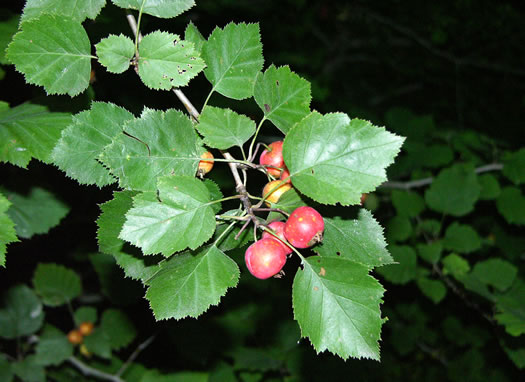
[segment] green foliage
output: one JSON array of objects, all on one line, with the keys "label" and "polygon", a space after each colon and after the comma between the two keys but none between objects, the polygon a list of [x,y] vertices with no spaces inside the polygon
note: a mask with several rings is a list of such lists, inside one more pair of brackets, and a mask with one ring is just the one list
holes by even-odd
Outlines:
[{"label": "green foliage", "polygon": [[74,320],[76,325],[78,326],[82,323],[85,322],[89,322],[94,323],[97,321],[97,317],[98,317],[96,308],[86,306],[82,306],[74,312]]},{"label": "green foliage", "polygon": [[165,112],[145,108],[140,117],[129,121],[125,124],[123,132],[114,138],[111,144],[107,145],[99,158],[119,180],[119,185],[123,188],[145,191],[155,191],[158,177],[171,174],[192,176],[196,173],[202,149],[194,128],[190,120],[179,111],[171,109]]},{"label": "green foliage", "polygon": [[252,96],[256,77],[263,65],[262,48],[258,24],[248,24],[242,23],[238,24],[230,23],[223,29],[216,27],[202,48],[202,56],[207,66],[203,73],[213,86],[212,90],[231,98],[241,100]]},{"label": "green foliage", "polygon": [[6,57],[5,52],[6,49],[13,36],[18,30],[19,18],[17,15],[13,15],[5,21],[0,22],[0,64],[5,65],[9,63]]},{"label": "green foliage", "polygon": [[61,265],[55,264],[48,264],[40,263],[35,271],[33,279],[33,283],[35,290],[42,298],[43,304],[54,307],[62,305],[70,302],[81,294],[82,288],[80,277],[73,271]]},{"label": "green foliage", "polygon": [[443,247],[448,250],[455,251],[459,253],[470,253],[478,250],[481,246],[481,241],[476,231],[470,226],[457,223],[459,222],[455,222],[448,227],[447,228],[443,241]]},{"label": "green foliage", "polygon": [[210,106],[207,106],[203,111],[199,119],[199,123],[196,127],[200,133],[204,136],[204,142],[207,146],[224,150],[234,146],[242,147],[245,142],[255,133],[255,123],[249,118],[243,115],[238,114],[229,109],[222,109]]},{"label": "green foliage", "polygon": [[31,289],[24,285],[18,285],[10,288],[3,296],[3,306],[0,310],[0,337],[8,339],[14,339],[22,336],[26,336],[34,333],[40,329],[44,320],[44,313],[42,303]]},{"label": "green foliage", "polygon": [[46,107],[27,103],[13,108],[8,108],[7,104],[3,103],[4,107],[0,108],[0,161],[10,163],[14,165],[26,168],[31,159],[34,158],[44,162],[49,163],[51,159],[51,153],[60,136],[61,132],[70,122],[71,118],[68,114],[62,113],[49,112]]},{"label": "green foliage", "polygon": [[97,55],[100,63],[106,67],[109,72],[118,74],[124,72],[129,68],[130,62],[135,52],[133,41],[126,36],[120,34],[119,36],[111,35],[101,40],[96,46]]},{"label": "green foliage", "polygon": [[192,43],[182,40],[177,35],[164,32],[157,31],[144,36],[139,45],[139,58],[138,63],[139,75],[141,79],[147,87],[158,90],[169,90],[173,87],[186,86],[188,82],[202,71],[205,66],[204,62],[199,56]]},{"label": "green foliage", "polygon": [[517,275],[517,268],[507,261],[497,258],[492,258],[476,263],[472,271],[472,275],[485,284],[492,286],[501,291],[504,291],[512,285]]},{"label": "green foliage", "polygon": [[[370,268],[342,257],[322,257],[312,256],[303,261],[303,270],[298,271],[295,277],[293,287],[293,299],[294,315],[301,328],[301,336],[309,338],[312,344],[318,353],[327,350],[345,359],[349,357],[379,359],[379,347],[378,343],[382,321],[379,307],[381,303],[384,290],[378,282],[368,274]],[[325,317],[331,317],[328,321]]]},{"label": "green foliage", "polygon": [[124,312],[116,309],[108,309],[102,313],[101,319],[100,330],[104,331],[109,341],[110,346],[112,350],[117,350],[130,344],[134,339],[136,335],[136,330],[133,323]]},{"label": "green foliage", "polygon": [[455,216],[462,216],[472,211],[480,193],[481,189],[472,165],[464,164],[457,164],[441,171],[430,186],[425,193],[425,200],[429,207],[436,211]]},{"label": "green foliage", "polygon": [[212,305],[217,305],[227,289],[237,285],[239,278],[239,269],[235,262],[214,245],[195,251],[187,252],[173,256],[161,264],[158,272],[145,283],[149,286],[146,296],[157,320],[170,318],[181,319],[185,317],[198,317]]},{"label": "green foliage", "polygon": [[67,16],[79,22],[83,22],[86,18],[95,19],[107,1],[103,0],[86,0],[79,2],[72,3],[67,0],[27,0],[23,10],[21,20],[25,21],[30,19],[37,18],[43,13],[51,13],[64,16]]},{"label": "green foliage", "polygon": [[[78,20],[72,18],[59,15],[43,14],[37,18],[33,18],[23,22],[20,26],[20,30],[14,37],[7,50],[7,59],[15,65],[17,70],[25,75],[27,83],[43,86],[48,94],[68,94],[72,97],[82,92],[88,87],[91,67],[90,42],[86,32]],[[51,34],[52,39],[48,38]]]},{"label": "green foliage", "polygon": [[398,246],[390,245],[389,249],[395,262],[399,264],[387,265],[376,270],[387,280],[395,284],[405,284],[415,279],[417,272],[417,256],[415,251],[410,246]]},{"label": "green foliage", "polygon": [[509,186],[504,188],[501,192],[500,196],[497,199],[497,207],[499,211],[505,218],[509,223],[514,224],[521,225],[525,225],[525,198],[519,188]]},{"label": "green foliage", "polygon": [[7,248],[7,244],[19,241],[18,240],[15,229],[15,224],[8,215],[7,213],[6,213],[11,205],[11,203],[5,196],[0,193],[0,266],[5,266],[5,256]]},{"label": "green foliage", "polygon": [[525,170],[524,172],[525,164],[525,148],[523,148],[518,151],[508,154],[504,157],[504,161],[503,174],[513,182],[513,183],[518,184],[525,183]]},{"label": "green foliage", "polygon": [[[338,202],[343,205],[356,204],[360,203],[361,194],[371,191],[386,179],[385,168],[392,163],[403,142],[403,138],[394,135],[365,121],[355,119],[351,120],[344,113],[322,115],[317,112],[313,112],[292,128],[286,137],[283,146],[283,153],[284,161],[288,168],[294,186],[301,192],[319,202],[326,204],[334,204]],[[370,156],[371,151],[376,154]],[[380,146],[381,150],[376,149]]]},{"label": "green foliage", "polygon": [[47,324],[39,337],[39,341],[36,347],[35,358],[36,364],[44,366],[55,365],[59,365],[73,355],[73,346],[68,340],[66,335],[56,328],[48,324]]},{"label": "green foliage", "polygon": [[215,215],[211,205],[210,193],[207,188],[201,181],[189,176],[167,176],[159,179],[158,188],[158,195],[153,192],[145,192],[133,197],[133,207],[126,214],[126,219],[119,237],[141,248],[145,255],[161,253],[167,257],[178,251],[188,248],[194,249],[201,245],[210,238],[215,230]]},{"label": "green foliage", "polygon": [[254,90],[254,99],[263,112],[266,119],[271,121],[286,135],[294,125],[310,113],[310,106],[311,96],[310,83],[291,71],[289,67],[285,66],[277,68],[271,64],[264,73],[260,73],[257,77]]},{"label": "green foliage", "polygon": [[175,17],[189,9],[195,5],[194,0],[174,0],[168,2],[164,0],[112,0],[113,4],[123,8],[138,10],[144,13],[163,18],[171,18]]},{"label": "green foliage", "polygon": [[415,217],[419,215],[423,212],[425,208],[425,204],[423,199],[417,192],[395,190],[392,193],[392,203],[396,210],[398,215],[410,217]]},{"label": "green foliage", "polygon": [[6,192],[7,196],[12,204],[8,209],[7,213],[14,223],[17,235],[21,238],[30,238],[34,235],[47,233],[50,229],[58,225],[63,218],[69,213],[69,207],[59,200],[50,192],[38,187],[34,187],[27,196],[22,195],[12,192]]}]

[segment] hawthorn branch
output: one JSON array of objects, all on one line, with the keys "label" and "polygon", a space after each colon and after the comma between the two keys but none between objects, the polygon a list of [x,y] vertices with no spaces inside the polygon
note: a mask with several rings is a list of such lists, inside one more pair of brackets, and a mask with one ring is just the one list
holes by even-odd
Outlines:
[{"label": "hawthorn branch", "polygon": [[88,377],[92,377],[103,380],[114,382],[126,382],[118,376],[106,373],[99,370],[91,367],[85,364],[74,356],[71,356],[68,360],[69,364],[70,363],[80,371],[84,376]]},{"label": "hawthorn branch", "polygon": [[137,357],[140,353],[152,343],[156,337],[156,334],[151,336],[143,342],[137,346],[137,347],[118,371],[115,376],[120,377]]},{"label": "hawthorn branch", "polygon": [[[384,183],[379,187],[387,188],[408,190],[414,188],[425,186],[430,184],[434,181],[435,177],[430,177],[426,178],[413,181],[404,182],[390,181]],[[493,171],[499,171],[503,169],[503,164],[493,163],[475,168],[474,171],[477,174]]]}]

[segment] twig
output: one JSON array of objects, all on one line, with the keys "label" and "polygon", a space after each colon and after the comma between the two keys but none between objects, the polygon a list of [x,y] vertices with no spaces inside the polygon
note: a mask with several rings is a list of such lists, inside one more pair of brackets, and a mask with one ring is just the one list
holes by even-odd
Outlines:
[{"label": "twig", "polygon": [[68,360],[69,364],[70,363],[80,371],[84,376],[91,377],[95,377],[95,378],[113,382],[126,382],[118,376],[106,373],[99,370],[91,367],[85,364],[81,361],[73,356],[71,356]]},{"label": "twig", "polygon": [[142,351],[146,348],[153,342],[156,337],[156,334],[151,336],[143,342],[137,346],[137,347],[133,352],[115,375],[116,377],[120,377],[126,370],[130,365],[136,358],[140,353]]},{"label": "twig", "polygon": [[[422,179],[413,181],[403,182],[391,181],[383,183],[380,187],[387,188],[408,190],[414,188],[425,186],[430,184],[434,181],[435,177],[429,177]],[[493,171],[499,171],[503,169],[503,164],[495,163],[482,166],[474,169],[474,172],[477,174]]]}]

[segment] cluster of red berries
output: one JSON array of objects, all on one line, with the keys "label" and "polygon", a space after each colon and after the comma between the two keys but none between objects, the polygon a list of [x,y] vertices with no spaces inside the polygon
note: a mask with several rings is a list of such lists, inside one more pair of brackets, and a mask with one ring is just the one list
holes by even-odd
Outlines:
[{"label": "cluster of red berries", "polygon": [[93,332],[94,328],[94,324],[91,322],[82,322],[77,329],[74,329],[69,332],[67,336],[70,343],[76,345],[81,344],[83,341],[83,337],[89,335]]},{"label": "cluster of red berries", "polygon": [[245,252],[245,261],[248,269],[252,275],[260,279],[266,279],[279,273],[285,264],[287,257],[292,251],[290,245],[297,248],[307,248],[322,240],[324,228],[324,221],[321,215],[314,209],[307,206],[296,208],[289,217],[286,222],[272,222],[267,226],[274,232],[275,236],[266,231],[263,233],[262,238],[251,245]]}]

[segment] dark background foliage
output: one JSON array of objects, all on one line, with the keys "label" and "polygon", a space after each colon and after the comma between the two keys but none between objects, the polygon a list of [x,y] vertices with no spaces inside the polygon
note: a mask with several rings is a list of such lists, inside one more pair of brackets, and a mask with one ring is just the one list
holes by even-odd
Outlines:
[{"label": "dark background foliage", "polygon": [[[386,112],[396,106],[407,108],[418,114],[432,115],[438,127],[460,131],[468,129],[490,136],[504,148],[515,149],[524,145],[523,111],[525,107],[525,34],[523,5],[513,1],[463,0],[441,2],[397,1],[213,0],[197,1],[196,7],[174,20],[160,20],[144,16],[143,32],[161,29],[182,35],[190,19],[207,38],[215,26],[223,26],[231,21],[260,23],[266,66],[289,64],[294,71],[312,82],[313,107],[321,112],[343,111],[354,117],[366,118],[383,126]],[[496,341],[503,329],[490,324],[477,312],[451,294],[438,307],[423,298],[415,286],[386,285],[384,313],[390,320],[384,325],[381,363],[363,360],[343,361],[327,353],[317,356],[306,339],[299,341],[300,351],[291,353],[287,366],[268,367],[267,378],[291,374],[302,380],[457,380],[516,381],[523,378]],[[122,275],[115,274],[115,284],[104,298],[105,304],[122,306],[131,316],[143,338],[152,333],[160,333],[153,346],[141,355],[141,363],[167,371],[209,369],[234,359],[240,345],[265,349],[289,349],[297,347],[298,333],[290,303],[291,276],[277,282],[262,283],[243,276],[239,286],[228,293],[219,307],[214,307],[197,321],[192,319],[155,323],[139,286],[128,280],[122,286]],[[95,219],[100,215],[97,205],[111,198],[112,189],[80,186],[55,168],[33,161],[27,171],[4,165],[0,169],[4,187],[21,191],[37,184],[54,192],[73,208],[67,218],[49,233],[9,247],[7,269],[0,269],[0,285],[2,290],[16,283],[30,283],[37,262],[58,262],[81,271],[87,296],[100,294],[99,280],[86,254],[97,251]],[[114,75],[95,65],[95,80],[90,90],[72,100],[64,96],[46,98],[42,89],[25,84],[23,77],[7,66],[0,99],[14,106],[30,99],[48,105],[54,110],[78,111],[87,108],[91,99],[115,102],[138,114],[144,105],[158,109],[183,108],[173,93],[147,90],[131,70],[122,75]],[[84,22],[93,44],[109,33],[131,35],[122,10],[108,4],[97,20]],[[209,84],[201,75],[184,91],[199,109],[209,89]],[[262,114],[252,101],[235,104],[238,111],[259,119]],[[456,328],[461,340],[438,341],[446,325]],[[69,324],[59,312],[47,318],[66,331]],[[216,93],[209,103],[216,106],[228,105],[228,100]],[[272,361],[259,357],[252,361],[262,370]],[[10,3],[12,12],[21,12],[23,1]],[[445,351],[439,352],[422,343],[438,343]],[[228,175],[218,170],[212,177],[222,181]],[[375,212],[379,219],[390,214],[381,209]],[[272,132],[268,130],[266,139],[272,140]],[[289,264],[291,275],[296,264]],[[242,255],[238,254],[243,272]]]}]

